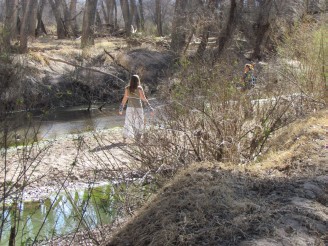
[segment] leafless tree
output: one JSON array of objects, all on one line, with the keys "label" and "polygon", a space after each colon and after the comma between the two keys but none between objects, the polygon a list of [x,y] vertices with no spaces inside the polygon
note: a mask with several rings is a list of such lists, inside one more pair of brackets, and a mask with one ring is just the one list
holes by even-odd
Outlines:
[{"label": "leafless tree", "polygon": [[263,49],[261,47],[265,38],[268,34],[268,32],[270,24],[269,20],[270,14],[270,12],[273,6],[273,1],[269,1],[265,0],[261,2],[261,9],[257,22],[257,27],[258,25],[257,31],[255,47],[253,56],[257,58],[260,58],[261,49]]},{"label": "leafless tree", "polygon": [[81,47],[84,48],[91,45],[94,45],[94,28],[96,13],[97,4],[97,0],[87,0],[85,4],[84,14],[83,17],[82,34],[81,43]]},{"label": "leafless tree", "polygon": [[106,24],[109,24],[109,19],[107,10],[104,2],[106,0],[101,0],[101,4],[100,2],[102,13],[103,13],[104,19]]},{"label": "leafless tree", "polygon": [[140,16],[140,20],[141,30],[144,30],[144,24],[145,22],[144,13],[143,0],[139,0],[138,3],[139,1],[139,8]]},{"label": "leafless tree", "polygon": [[237,1],[235,0],[230,0],[230,7],[226,25],[221,31],[217,39],[217,43],[218,47],[214,50],[214,53],[213,62],[217,61],[219,56],[222,54],[228,41],[231,39],[233,31],[235,30],[237,24],[236,20],[237,12]]},{"label": "leafless tree", "polygon": [[62,15],[60,9],[61,4],[61,0],[48,0],[56,20],[57,34],[57,38],[60,39],[65,39],[68,35],[67,29],[63,20]]},{"label": "leafless tree", "polygon": [[188,4],[188,1],[182,0],[176,0],[175,7],[174,17],[172,25],[172,32],[171,49],[178,55],[180,55],[184,48],[186,44],[186,40],[187,32],[185,25],[187,21],[187,13],[186,8]]},{"label": "leafless tree", "polygon": [[38,5],[37,12],[37,21],[36,36],[38,36],[42,34],[42,33],[47,34],[42,18],[43,14],[44,7],[46,3],[46,0],[40,0]]},{"label": "leafless tree", "polygon": [[205,7],[204,14],[204,18],[202,28],[201,41],[198,47],[197,52],[197,56],[198,58],[202,58],[206,49],[208,42],[208,40],[210,35],[211,27],[212,29],[214,25],[217,25],[215,15],[215,11],[217,8],[217,0],[209,0],[206,5]]},{"label": "leafless tree", "polygon": [[105,0],[106,5],[107,9],[107,17],[108,15],[106,22],[112,26],[115,30],[117,27],[117,9],[116,0]]},{"label": "leafless tree", "polygon": [[77,19],[77,0],[71,0],[70,3],[69,9],[70,15],[70,23],[73,34],[76,38],[78,35],[78,27],[76,17]]},{"label": "leafless tree", "polygon": [[155,9],[156,17],[157,34],[159,36],[163,36],[162,21],[162,15],[161,4],[161,0],[156,0],[156,11]]},{"label": "leafless tree", "polygon": [[25,10],[23,14],[23,17],[21,25],[20,34],[20,52],[23,53],[27,52],[27,51],[28,45],[27,47],[28,41],[29,29],[31,26],[30,22],[33,17],[33,11],[36,2],[32,0],[27,0]]},{"label": "leafless tree", "polygon": [[5,17],[4,28],[3,41],[4,49],[7,51],[11,50],[10,49],[10,42],[12,38],[16,35],[16,30],[18,11],[18,0],[6,0],[5,11]]},{"label": "leafless tree", "polygon": [[131,15],[132,21],[131,19],[132,24],[135,24],[138,30],[139,28],[139,31],[141,27],[140,24],[140,17],[139,15],[137,6],[135,0],[130,0],[131,11]]},{"label": "leafless tree", "polygon": [[131,34],[131,27],[132,21],[130,11],[129,1],[127,0],[120,0],[121,7],[122,11],[123,18],[124,20],[126,36],[130,36]]},{"label": "leafless tree", "polygon": [[29,16],[29,23],[28,32],[30,37],[35,37],[37,21],[38,2],[39,1],[32,1],[32,5],[31,8],[32,8],[31,12],[31,16]]}]

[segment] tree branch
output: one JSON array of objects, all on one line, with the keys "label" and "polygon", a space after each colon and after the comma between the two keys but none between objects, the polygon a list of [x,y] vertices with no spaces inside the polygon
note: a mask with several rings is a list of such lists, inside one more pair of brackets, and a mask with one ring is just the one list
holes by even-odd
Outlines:
[{"label": "tree branch", "polygon": [[112,76],[113,77],[117,79],[123,83],[125,83],[125,81],[114,75],[109,73],[98,70],[93,68],[85,67],[80,65],[65,61],[61,59],[49,57],[47,55],[47,59],[57,62],[65,63],[66,64],[72,66],[81,68],[96,72],[106,75]]}]

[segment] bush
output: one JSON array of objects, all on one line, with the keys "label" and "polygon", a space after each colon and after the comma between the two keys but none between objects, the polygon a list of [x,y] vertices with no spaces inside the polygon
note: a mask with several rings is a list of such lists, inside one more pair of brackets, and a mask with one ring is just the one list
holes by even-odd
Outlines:
[{"label": "bush", "polygon": [[[281,47],[278,54],[262,70],[262,74],[258,74],[262,79],[256,87],[244,92],[237,89],[235,85],[239,79],[235,72],[238,68],[227,63],[221,62],[213,67],[198,61],[180,60],[181,71],[169,84],[165,83],[161,89],[165,103],[157,112],[157,123],[151,127],[145,136],[145,143],[137,144],[134,150],[146,171],[171,175],[178,169],[186,166],[195,161],[212,161],[237,163],[247,163],[255,160],[267,150],[266,145],[272,134],[295,120],[326,105],[324,76],[322,72],[323,62],[323,55],[327,48],[323,47],[320,33],[323,28],[318,25],[316,31],[304,30],[304,25],[300,25],[294,35],[285,38],[285,42]],[[299,33],[304,33],[304,39],[299,38]],[[299,65],[294,68],[294,62]],[[316,47],[311,50],[307,47]]]}]

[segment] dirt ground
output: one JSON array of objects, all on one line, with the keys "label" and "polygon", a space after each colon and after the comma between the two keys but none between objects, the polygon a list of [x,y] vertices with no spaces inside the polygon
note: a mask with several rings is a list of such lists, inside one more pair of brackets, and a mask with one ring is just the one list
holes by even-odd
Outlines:
[{"label": "dirt ground", "polygon": [[[35,144],[24,147],[13,147],[1,156],[1,167],[0,180],[4,180],[4,175],[6,175],[6,180],[11,182],[19,193],[20,187],[24,180],[24,172],[26,176],[28,184],[24,190],[23,194],[24,200],[39,200],[55,192],[64,185],[68,189],[73,189],[87,187],[89,183],[102,183],[112,179],[117,179],[124,178],[124,174],[129,173],[128,169],[129,157],[125,152],[126,145],[122,144],[121,129],[117,129],[103,130],[95,132],[89,132],[81,134],[71,134],[57,139],[49,140],[44,140]],[[5,163],[7,172],[3,172]],[[12,196],[18,193],[12,192]]]},{"label": "dirt ground", "polygon": [[309,118],[300,120],[279,132],[271,139],[272,151],[255,163],[246,165],[225,165],[221,163],[196,163],[188,169],[183,171],[171,182],[159,192],[157,196],[140,210],[135,217],[115,234],[105,245],[244,245],[267,245],[306,245],[321,246],[328,245],[328,111],[323,111]]}]

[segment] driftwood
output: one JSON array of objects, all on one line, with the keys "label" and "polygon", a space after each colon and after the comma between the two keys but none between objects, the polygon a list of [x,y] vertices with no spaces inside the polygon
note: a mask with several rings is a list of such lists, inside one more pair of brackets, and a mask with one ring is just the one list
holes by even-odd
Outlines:
[{"label": "driftwood", "polygon": [[130,74],[131,74],[131,71],[122,65],[116,60],[114,56],[109,53],[109,52],[104,49],[104,51],[108,56],[112,58],[112,59],[115,63],[116,65],[122,68]]},{"label": "driftwood", "polygon": [[66,61],[61,59],[49,57],[47,57],[47,59],[57,62],[65,63],[66,64],[72,66],[81,68],[89,70],[95,72],[100,73],[102,74],[111,76],[115,78],[124,83],[125,83],[125,81],[114,75],[109,73],[105,72],[92,68],[86,67],[76,64],[69,62]]}]

